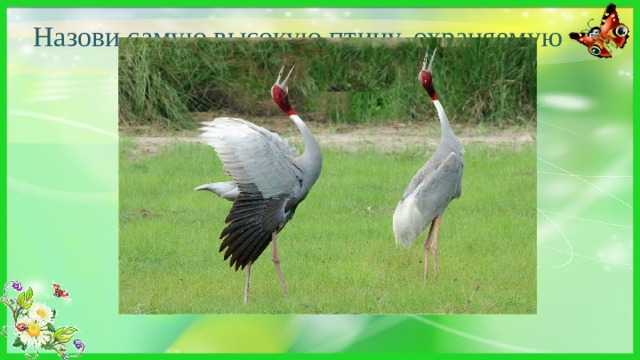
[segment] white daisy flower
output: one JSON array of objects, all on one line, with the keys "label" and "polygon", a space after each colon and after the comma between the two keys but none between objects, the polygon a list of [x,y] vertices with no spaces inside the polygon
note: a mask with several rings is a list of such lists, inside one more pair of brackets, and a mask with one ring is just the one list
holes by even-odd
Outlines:
[{"label": "white daisy flower", "polygon": [[45,323],[50,323],[53,319],[53,312],[49,307],[42,303],[34,302],[29,309],[29,317],[36,317],[40,319]]},{"label": "white daisy flower", "polygon": [[46,323],[38,316],[31,316],[24,322],[25,330],[20,332],[19,335],[20,341],[28,347],[32,346],[36,348],[40,348],[44,344],[52,337],[50,331],[46,330]]}]

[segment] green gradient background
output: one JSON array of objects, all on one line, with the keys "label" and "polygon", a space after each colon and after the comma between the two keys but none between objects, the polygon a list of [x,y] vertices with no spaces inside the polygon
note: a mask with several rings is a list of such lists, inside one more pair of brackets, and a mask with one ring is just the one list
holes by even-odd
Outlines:
[{"label": "green gradient background", "polygon": [[[386,352],[427,353],[528,352],[631,352],[633,348],[633,238],[632,231],[633,73],[634,29],[632,8],[618,8],[620,19],[632,29],[626,49],[615,51],[612,59],[597,59],[589,55],[585,47],[568,38],[568,32],[584,30],[586,21],[601,16],[605,2],[592,8],[434,9],[179,9],[175,10],[126,8],[100,9],[7,9],[7,276],[35,289],[35,297],[59,311],[55,324],[79,326],[78,336],[86,343],[88,353],[236,352]],[[33,26],[53,26],[55,32],[193,32],[317,32],[326,37],[331,31],[400,32],[409,37],[418,32],[470,32],[561,33],[561,47],[543,46],[542,37],[538,43],[538,315],[383,316],[369,315],[273,315],[143,316],[118,314],[118,222],[117,47],[33,47]],[[65,303],[51,296],[51,280],[56,280],[69,290],[74,301]],[[6,351],[16,353],[9,343]]]}]

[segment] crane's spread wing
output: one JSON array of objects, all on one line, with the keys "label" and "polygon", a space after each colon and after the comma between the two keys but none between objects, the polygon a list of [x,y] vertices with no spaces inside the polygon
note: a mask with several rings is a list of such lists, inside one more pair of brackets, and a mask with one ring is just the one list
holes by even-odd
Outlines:
[{"label": "crane's spread wing", "polygon": [[293,200],[288,196],[284,196],[266,199],[256,189],[255,191],[243,192],[234,203],[230,212],[226,219],[227,226],[222,232],[220,236],[223,241],[220,247],[220,251],[226,250],[224,257],[225,261],[231,255],[230,266],[235,265],[235,269],[244,268],[249,262],[253,263],[262,253],[271,241],[272,233],[280,230],[292,215],[288,208]]},{"label": "crane's spread wing", "polygon": [[294,195],[300,186],[301,173],[292,160],[299,154],[296,149],[291,147],[278,135],[244,120],[231,118],[218,118],[204,124],[202,136],[207,139],[210,146],[214,147],[226,170],[233,178],[238,190],[238,195],[225,221],[228,225],[219,236],[223,241],[220,247],[220,251],[226,250],[224,258],[231,256],[230,265],[243,268],[250,262],[254,262],[271,242],[271,234],[280,230],[292,215],[298,201]]},{"label": "crane's spread wing", "polygon": [[217,118],[212,121],[203,123],[206,127],[200,128],[203,132],[202,137],[207,140],[208,145],[214,147],[227,172],[232,176],[241,193],[246,186],[255,186],[265,198],[275,197],[292,190],[296,184],[296,167],[291,161],[300,154],[278,135],[244,120],[232,118]]}]

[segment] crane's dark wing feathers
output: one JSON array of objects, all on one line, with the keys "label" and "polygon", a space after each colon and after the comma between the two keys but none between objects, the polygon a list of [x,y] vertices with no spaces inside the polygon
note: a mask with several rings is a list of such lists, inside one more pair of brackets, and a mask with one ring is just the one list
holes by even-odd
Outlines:
[{"label": "crane's dark wing feathers", "polygon": [[[281,196],[264,199],[256,187],[251,188],[245,183],[245,191],[241,191],[225,221],[228,224],[219,237],[223,240],[219,251],[225,251],[224,260],[230,257],[230,267],[235,265],[235,269],[244,268],[249,262],[254,263],[270,243],[273,232],[279,232],[291,217],[295,208],[287,204],[295,202],[287,193]],[[290,210],[284,210],[289,206]]]}]

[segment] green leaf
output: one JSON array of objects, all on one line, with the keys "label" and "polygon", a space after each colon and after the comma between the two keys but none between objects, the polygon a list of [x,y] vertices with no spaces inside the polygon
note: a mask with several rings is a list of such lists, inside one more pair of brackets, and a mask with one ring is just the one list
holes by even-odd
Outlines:
[{"label": "green leaf", "polygon": [[64,327],[61,327],[56,330],[55,331],[54,336],[54,340],[57,340],[60,336],[60,334],[61,336],[64,329]]},{"label": "green leaf", "polygon": [[30,286],[26,293],[26,300],[30,300],[33,296],[33,291],[31,287]]},{"label": "green leaf", "polygon": [[25,301],[25,293],[23,292],[24,293],[20,293],[18,297],[18,306],[22,306],[22,305]]},{"label": "green leaf", "polygon": [[27,345],[23,343],[22,342],[19,337],[16,337],[13,344],[11,344],[15,347],[21,347],[22,350],[25,351],[27,347]]},{"label": "green leaf", "polygon": [[55,309],[52,309],[52,319],[55,319],[57,313]]},{"label": "green leaf", "polygon": [[64,329],[63,332],[64,335],[73,335],[79,329],[72,327],[68,327]]},{"label": "green leaf", "polygon": [[42,348],[46,350],[51,350],[55,351],[56,349],[54,345],[49,343],[42,345]]},{"label": "green leaf", "polygon": [[58,342],[63,344],[66,343],[72,339],[74,337],[67,335],[62,335],[58,338]]},{"label": "green leaf", "polygon": [[29,301],[25,302],[23,306],[22,306],[24,310],[26,310],[30,308],[32,306],[33,302],[32,300],[27,300]]},{"label": "green leaf", "polygon": [[47,323],[46,325],[46,329],[50,332],[52,332],[56,331],[56,330],[52,323]]}]

